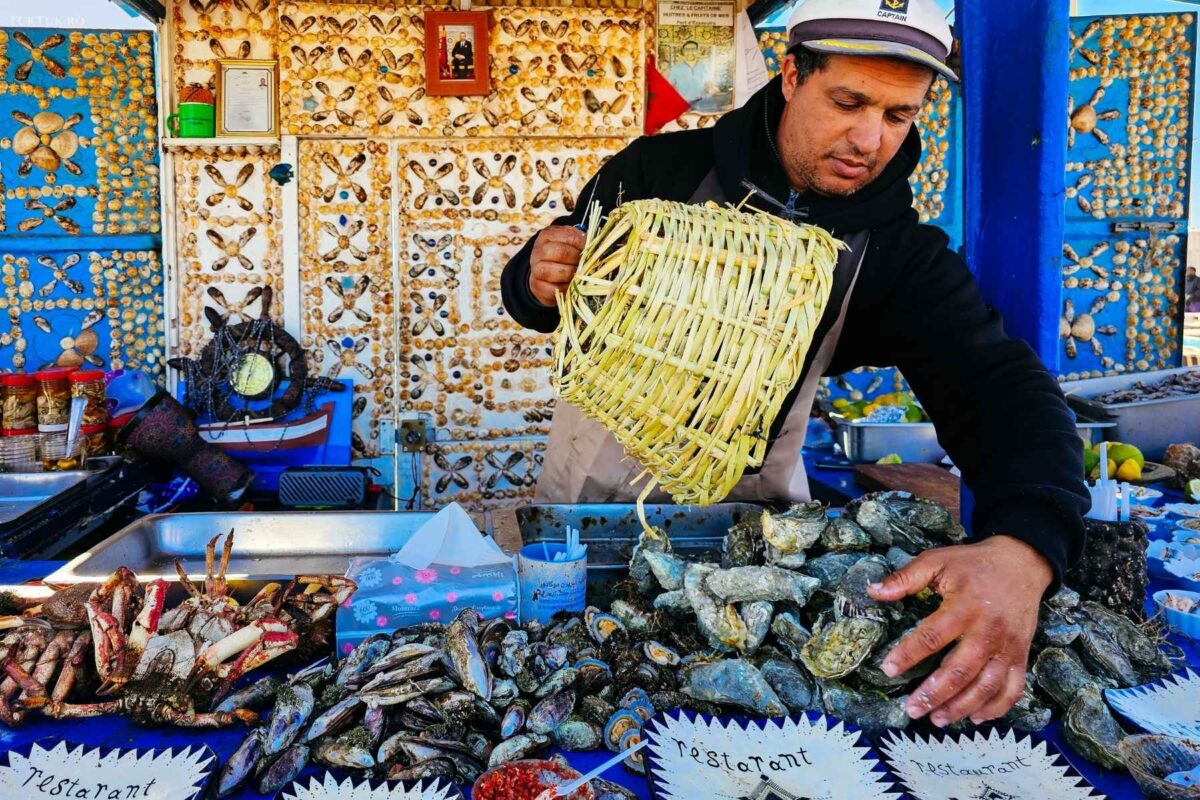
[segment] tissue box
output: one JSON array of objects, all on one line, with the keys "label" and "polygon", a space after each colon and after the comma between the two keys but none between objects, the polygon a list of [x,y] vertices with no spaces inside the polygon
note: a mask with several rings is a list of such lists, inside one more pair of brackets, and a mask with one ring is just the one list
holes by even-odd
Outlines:
[{"label": "tissue box", "polygon": [[336,620],[338,656],[342,657],[367,636],[425,622],[449,623],[462,609],[474,608],[486,618],[502,617],[515,620],[518,606],[516,570],[511,563],[469,567],[432,564],[422,569],[415,569],[391,560],[353,559],[347,575],[358,583],[358,590],[348,603],[339,608]]},{"label": "tissue box", "polygon": [[336,621],[336,650],[340,658],[369,635],[427,622],[449,623],[462,609],[473,608],[489,619],[496,617],[516,618],[518,605],[517,573],[513,558],[502,551],[491,537],[482,535],[468,516],[457,504],[451,504],[418,529],[401,549],[387,558],[359,558],[351,560],[347,576],[357,583],[357,592],[337,610]]}]

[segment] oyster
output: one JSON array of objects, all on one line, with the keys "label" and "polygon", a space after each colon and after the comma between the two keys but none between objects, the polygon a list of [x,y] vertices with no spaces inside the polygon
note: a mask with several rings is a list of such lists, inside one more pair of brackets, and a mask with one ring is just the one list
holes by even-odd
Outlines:
[{"label": "oyster", "polygon": [[997,723],[1018,730],[1028,732],[1035,732],[1043,729],[1051,722],[1052,714],[1050,709],[1040,704],[1030,693],[1028,689],[1022,696]]},{"label": "oyster", "polygon": [[501,739],[509,739],[522,730],[528,717],[529,707],[527,702],[523,700],[517,700],[509,705],[501,719],[500,734]]},{"label": "oyster", "polygon": [[834,600],[834,610],[835,618],[852,617],[866,617],[886,623],[887,615],[883,605],[869,596],[867,586],[881,581],[890,573],[886,562],[878,556],[871,556],[859,561],[848,570],[839,585]]},{"label": "oyster", "polygon": [[1066,708],[1080,692],[1087,688],[1097,688],[1098,682],[1084,667],[1077,656],[1070,650],[1050,647],[1043,650],[1036,659],[1033,668],[1033,673],[1038,687],[1048,695],[1058,706]]},{"label": "oyster", "polygon": [[793,554],[807,550],[817,542],[828,522],[825,506],[818,502],[811,503],[794,505],[785,511],[777,514],[764,510],[761,520],[763,539],[784,555]]},{"label": "oyster", "polygon": [[1103,629],[1119,647],[1140,673],[1139,682],[1147,682],[1158,679],[1170,671],[1173,667],[1170,659],[1157,644],[1137,625],[1127,617],[1098,603],[1084,602],[1081,606],[1081,611],[1086,620],[1085,628],[1089,623]]},{"label": "oyster", "polygon": [[688,563],[685,560],[671,553],[663,553],[652,551],[644,551],[643,557],[652,573],[664,590],[670,591],[677,590],[682,588],[683,575]]},{"label": "oyster", "polygon": [[890,547],[885,554],[885,559],[889,567],[893,571],[897,571],[908,565],[915,557],[915,556],[897,547]]},{"label": "oyster", "polygon": [[813,635],[801,650],[800,658],[811,674],[820,679],[842,678],[858,668],[870,655],[886,634],[887,628],[884,623],[865,617],[845,617],[814,629]]},{"label": "oyster", "polygon": [[843,515],[830,519],[828,524],[820,536],[820,542],[830,552],[858,551],[867,549],[872,543],[871,537],[853,520]]},{"label": "oyster", "polygon": [[909,685],[931,673],[939,665],[941,658],[940,654],[935,654],[925,659],[903,674],[892,677],[883,672],[882,665],[886,657],[903,638],[915,630],[915,626],[908,629],[873,654],[855,673],[860,680],[874,687],[890,693]]},{"label": "oyster", "polygon": [[870,496],[866,496],[846,507],[846,513],[852,515],[857,523],[868,535],[873,543],[880,548],[887,548],[892,546],[891,515],[883,503]]},{"label": "oyster", "polygon": [[810,710],[820,710],[820,699],[814,683],[805,672],[792,662],[781,658],[773,658],[764,662],[759,668],[760,673],[791,713],[797,714]]},{"label": "oyster", "polygon": [[837,681],[820,681],[820,690],[824,711],[829,714],[857,726],[868,734],[874,734],[888,728],[901,729],[906,727],[910,720],[904,705],[905,698],[892,698],[881,692],[875,691],[859,692]]},{"label": "oyster", "polygon": [[705,587],[705,578],[717,569],[711,565],[705,564],[691,564],[685,572],[684,579],[684,594],[696,617],[697,625],[714,649],[723,650],[739,647],[746,642],[747,634],[745,623],[732,605],[720,603]]},{"label": "oyster", "polygon": [[663,610],[681,614],[691,612],[691,606],[687,599],[684,590],[673,590],[662,593],[655,598],[653,604],[655,609]]},{"label": "oyster", "polygon": [[745,641],[740,649],[744,652],[753,653],[761,646],[770,630],[774,611],[774,604],[767,601],[758,601],[744,604],[741,611],[741,615],[746,626],[747,636]]},{"label": "oyster", "polygon": [[1086,758],[1109,769],[1125,769],[1118,750],[1119,743],[1125,735],[1105,703],[1099,690],[1094,687],[1086,687],[1079,692],[1066,711],[1062,727],[1065,738],[1075,750]]},{"label": "oyster", "polygon": [[630,730],[639,730],[644,722],[640,715],[630,709],[620,709],[612,714],[606,723],[602,732],[604,742],[609,749],[615,752],[620,751],[620,742],[623,736]]},{"label": "oyster", "polygon": [[651,530],[643,530],[640,534],[631,556],[629,567],[630,578],[634,581],[641,593],[647,595],[654,591],[655,578],[647,561],[644,554],[648,552],[671,553],[671,543],[666,532],[656,528]]},{"label": "oyster", "polygon": [[729,568],[711,571],[704,579],[704,587],[720,600],[729,603],[766,601],[775,602],[791,602],[803,607],[820,585],[816,579],[777,567],[757,566]]},{"label": "oyster", "polygon": [[[729,530],[723,542],[721,562],[722,568],[749,566],[761,563],[764,545],[760,518],[754,521],[748,520],[736,522]],[[664,584],[664,588],[673,588]]]},{"label": "oyster", "polygon": [[813,634],[802,625],[795,615],[790,612],[777,614],[771,625],[771,629],[779,643],[785,647],[793,659],[799,660],[801,650]]},{"label": "oyster", "polygon": [[1067,610],[1079,607],[1081,599],[1079,593],[1072,589],[1066,586],[1062,586],[1056,593],[1046,600],[1046,604],[1053,608],[1061,610]]},{"label": "oyster", "polygon": [[693,665],[685,669],[684,693],[701,700],[738,706],[752,713],[770,717],[781,716],[787,714],[787,708],[761,674],[752,664],[740,659],[727,659],[718,661]]},{"label": "oyster", "polygon": [[814,578],[820,581],[820,587],[823,591],[831,593],[835,592],[842,579],[853,565],[869,555],[866,551],[855,551],[857,552],[830,553],[808,561],[801,569],[801,573]]},{"label": "oyster", "polygon": [[1085,664],[1095,673],[1112,679],[1122,688],[1137,685],[1140,681],[1139,673],[1134,667],[1128,655],[1114,637],[1110,629],[1091,616],[1081,615],[1081,632],[1078,640]]}]

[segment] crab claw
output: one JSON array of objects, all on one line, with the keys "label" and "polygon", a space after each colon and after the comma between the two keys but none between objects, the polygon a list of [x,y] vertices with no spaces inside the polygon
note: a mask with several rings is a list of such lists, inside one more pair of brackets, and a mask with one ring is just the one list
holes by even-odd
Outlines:
[{"label": "crab claw", "polygon": [[[211,684],[205,688],[215,697],[224,683],[236,680],[239,676],[296,647],[299,637],[288,629],[286,624],[275,618],[263,617],[207,646],[199,653],[187,682],[187,688],[189,692],[204,680]],[[237,659],[227,666],[224,662],[236,655]]]},{"label": "crab claw", "polygon": [[[354,581],[343,576],[330,575],[297,576],[297,582],[305,586],[304,594],[294,599],[295,604],[310,609],[310,617],[313,622],[321,620],[343,603],[356,591],[357,585]],[[329,594],[321,596],[314,596],[323,588],[329,590]]]}]

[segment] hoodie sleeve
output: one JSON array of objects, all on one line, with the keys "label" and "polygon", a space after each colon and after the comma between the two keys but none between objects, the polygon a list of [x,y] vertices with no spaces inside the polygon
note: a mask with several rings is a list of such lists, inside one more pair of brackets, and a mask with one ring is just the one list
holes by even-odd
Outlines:
[{"label": "hoodie sleeve", "polygon": [[[638,151],[641,140],[637,140],[611,158],[587,183],[578,195],[575,207],[568,215],[557,218],[551,226],[571,226],[582,223],[587,213],[587,206],[594,202],[599,203],[604,211],[610,211],[618,205],[618,197],[622,201],[640,199],[645,196],[642,192],[643,180],[639,163]],[[506,265],[501,276],[502,299],[506,312],[521,326],[545,333],[553,332],[557,327],[560,317],[556,307],[543,305],[533,294],[529,286],[531,267],[531,254],[537,237],[535,233]]]},{"label": "hoodie sleeve", "polygon": [[1072,414],[1056,381],[1025,342],[1006,336],[998,311],[986,305],[972,275],[959,257],[947,248],[947,236],[935,227],[907,225],[909,241],[888,242],[891,252],[911,252],[870,346],[870,364],[881,354],[901,370],[937,427],[939,442],[950,455],[974,495],[973,529],[977,538],[1001,533],[1027,542],[1052,564],[1056,587],[1066,569],[1080,554],[1084,537],[1082,517],[1091,504],[1083,480],[1082,449]]}]

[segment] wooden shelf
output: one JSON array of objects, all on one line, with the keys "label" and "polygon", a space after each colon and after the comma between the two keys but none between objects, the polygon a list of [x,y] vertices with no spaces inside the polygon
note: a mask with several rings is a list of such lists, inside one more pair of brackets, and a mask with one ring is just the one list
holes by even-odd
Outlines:
[{"label": "wooden shelf", "polygon": [[280,146],[280,137],[263,137],[230,137],[196,138],[164,137],[161,142],[164,149],[187,150],[198,150],[211,148],[222,149],[258,148],[266,150],[278,150]]}]

